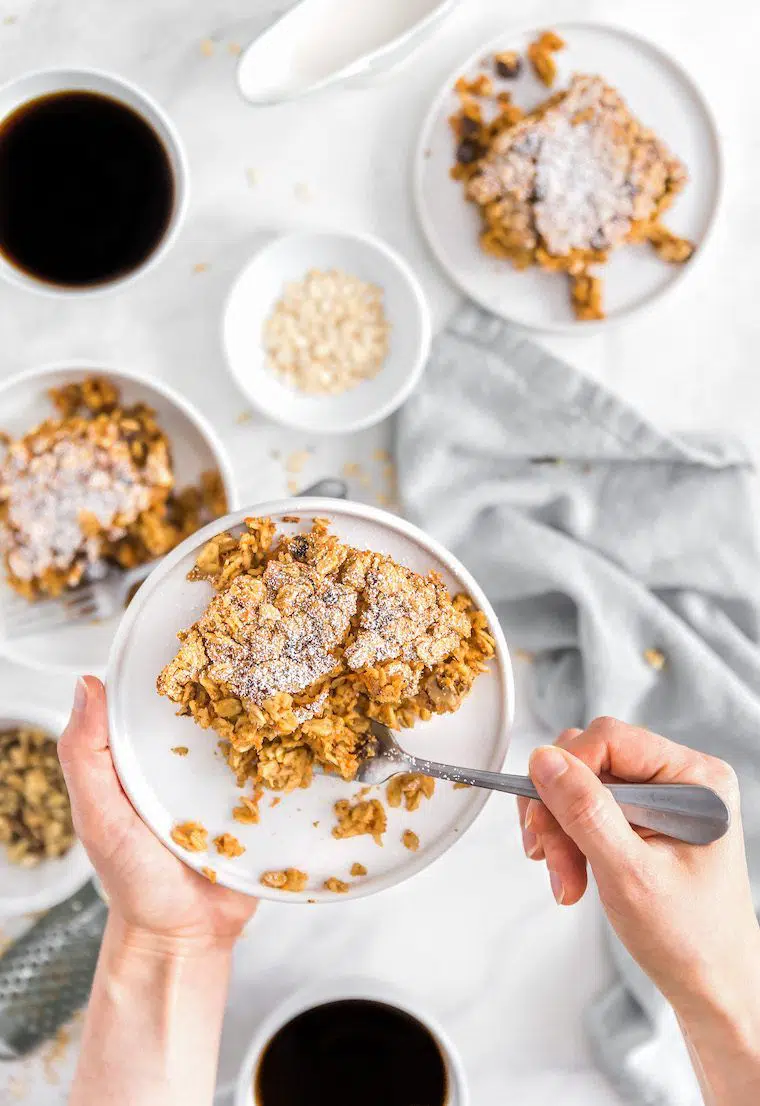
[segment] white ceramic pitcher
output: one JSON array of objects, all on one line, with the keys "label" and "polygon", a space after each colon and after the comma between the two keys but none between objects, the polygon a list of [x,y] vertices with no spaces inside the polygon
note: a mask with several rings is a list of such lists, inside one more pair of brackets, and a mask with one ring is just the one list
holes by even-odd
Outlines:
[{"label": "white ceramic pitcher", "polygon": [[301,0],[296,5],[259,36],[241,55],[237,76],[239,89],[244,98],[255,105],[275,104],[328,88],[366,84],[409,58],[433,32],[459,0]]}]

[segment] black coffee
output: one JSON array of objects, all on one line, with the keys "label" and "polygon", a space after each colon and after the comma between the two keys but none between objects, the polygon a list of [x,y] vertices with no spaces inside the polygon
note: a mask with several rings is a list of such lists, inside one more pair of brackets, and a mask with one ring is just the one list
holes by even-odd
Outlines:
[{"label": "black coffee", "polygon": [[254,1080],[255,1106],[444,1106],[447,1099],[447,1081],[445,1064],[438,1045],[429,1031],[412,1016],[392,1006],[368,1000],[342,1000],[315,1007],[297,1016],[278,1031],[265,1048]]},{"label": "black coffee", "polygon": [[117,279],[137,269],[152,253],[167,231],[174,203],[174,179],[168,154],[155,131],[139,114],[121,102],[98,93],[72,90],[49,94],[23,104],[0,124],[0,252],[15,266],[37,279],[61,286],[89,287]]}]

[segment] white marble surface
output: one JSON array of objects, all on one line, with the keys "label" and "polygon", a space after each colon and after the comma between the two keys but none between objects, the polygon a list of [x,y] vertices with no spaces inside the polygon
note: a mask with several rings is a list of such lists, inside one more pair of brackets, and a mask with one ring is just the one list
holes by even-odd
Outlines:
[{"label": "white marble surface", "polygon": [[[760,229],[760,150],[756,122],[756,57],[760,10],[751,0],[615,0],[520,0],[466,0],[428,48],[397,79],[385,85],[276,108],[252,109],[235,96],[231,44],[246,42],[279,5],[265,0],[152,1],[1,0],[0,7],[0,66],[5,80],[36,66],[90,64],[123,73],[157,96],[172,114],[187,145],[192,177],[190,215],[177,246],[156,270],[122,293],[93,301],[63,303],[0,286],[1,374],[71,355],[99,358],[154,373],[179,387],[212,417],[228,442],[247,499],[281,493],[288,482],[282,458],[305,445],[313,449],[303,479],[335,472],[346,461],[360,462],[374,476],[372,489],[353,482],[356,496],[373,499],[382,488],[372,451],[387,440],[387,427],[342,441],[322,441],[236,418],[246,406],[225,372],[219,345],[219,311],[226,288],[263,228],[331,224],[371,231],[385,237],[415,265],[440,324],[457,299],[435,267],[415,223],[409,192],[409,158],[428,98],[454,63],[512,19],[546,25],[561,18],[607,18],[643,32],[678,54],[700,81],[718,113],[729,166],[725,204],[717,235],[681,289],[662,307],[620,329],[553,340],[550,345],[673,428],[722,428],[738,432],[760,453],[756,419],[760,395],[755,349],[759,329],[753,244]],[[404,985],[445,1022],[462,1051],[471,1079],[473,1106],[543,1106],[553,1098],[568,1106],[611,1106],[618,1100],[593,1070],[583,1039],[581,1012],[609,975],[600,921],[591,903],[566,911],[554,907],[543,871],[523,861],[512,803],[496,796],[463,842],[416,880],[374,899],[317,910],[265,905],[238,951],[222,1050],[220,1083],[232,1081],[252,1030],[272,1003],[305,980],[347,973],[375,975]],[[0,1103],[63,1104],[76,1047],[57,1060],[0,1067]],[[68,702],[72,686],[64,679],[39,680],[3,662],[0,691]],[[515,735],[512,764],[519,769],[539,736],[520,698],[522,718]],[[215,43],[210,57],[200,47],[207,37]],[[257,183],[251,188],[245,170],[256,169]]]}]

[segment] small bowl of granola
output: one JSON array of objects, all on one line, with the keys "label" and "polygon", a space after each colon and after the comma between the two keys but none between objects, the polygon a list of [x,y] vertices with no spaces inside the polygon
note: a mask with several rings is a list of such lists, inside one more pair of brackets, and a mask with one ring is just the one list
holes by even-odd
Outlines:
[{"label": "small bowl of granola", "polygon": [[286,500],[260,504],[211,525],[169,554],[136,596],[117,633],[108,668],[111,747],[122,784],[138,812],[169,849],[206,878],[254,895],[290,902],[342,902],[390,887],[430,864],[458,839],[483,808],[489,793],[406,773],[372,788],[354,781],[375,720],[403,732],[406,749],[450,762],[498,770],[506,754],[514,701],[510,657],[495,615],[477,584],[451,554],[403,519],[366,505],[326,499],[302,499],[296,508]]},{"label": "small bowl of granola", "polygon": [[397,409],[412,391],[424,367],[430,349],[431,329],[429,310],[422,288],[409,265],[386,244],[370,236],[328,231],[309,231],[280,236],[267,243],[243,268],[229,294],[223,320],[223,344],[230,369],[243,393],[260,412],[273,420],[301,430],[333,434],[355,431],[374,425]]},{"label": "small bowl of granola", "polygon": [[91,875],[91,866],[84,850],[75,837],[68,797],[55,746],[65,724],[64,716],[40,707],[5,703],[0,721],[0,889],[0,917],[10,917],[49,908],[76,892]]},{"label": "small bowl of granola", "polygon": [[208,521],[225,513],[235,496],[231,469],[222,441],[186,400],[162,383],[93,363],[54,364],[17,375],[0,386],[0,429],[4,445],[0,457],[0,545],[4,579],[0,584],[0,654],[31,667],[70,673],[102,672],[119,615],[98,621],[81,620],[45,633],[18,635],[10,627],[34,604],[59,600],[106,568],[127,570],[156,561]]}]

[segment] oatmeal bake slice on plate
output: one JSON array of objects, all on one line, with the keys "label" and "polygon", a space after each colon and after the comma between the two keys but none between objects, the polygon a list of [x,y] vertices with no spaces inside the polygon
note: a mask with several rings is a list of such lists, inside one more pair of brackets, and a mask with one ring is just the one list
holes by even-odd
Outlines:
[{"label": "oatmeal bake slice on plate", "polygon": [[434,252],[452,279],[473,299],[506,320],[541,329],[560,331],[627,317],[658,299],[695,265],[713,224],[722,184],[721,150],[713,117],[699,89],[678,63],[646,40],[611,26],[576,23],[545,29],[506,32],[457,67],[440,92],[423,127],[415,162],[415,193],[419,216]]},{"label": "oatmeal bake slice on plate", "polygon": [[98,364],[77,362],[39,368],[12,378],[0,385],[0,429],[4,440],[0,456],[0,538],[4,578],[0,583],[0,654],[34,667],[68,672],[103,671],[118,617],[96,623],[84,621],[49,632],[11,638],[4,633],[4,613],[14,618],[19,606],[52,601],[107,565],[126,569],[154,561],[211,519],[225,513],[236,494],[225,450],[216,435],[189,403],[166,385]]},{"label": "oatmeal bake slice on plate", "polygon": [[[481,590],[452,556],[405,521],[374,508],[337,501],[308,499],[263,504],[210,526],[168,555],[132,603],[116,638],[109,669],[112,746],[121,780],[142,817],[174,852],[209,878],[245,891],[293,901],[344,901],[391,885],[423,868],[454,842],[481,810],[487,796],[414,776],[400,777],[389,787],[366,788],[352,782],[373,717],[401,729],[409,748],[485,767],[503,763],[513,705],[511,670],[501,631]],[[414,831],[420,846],[413,853],[403,839],[406,830]]]}]

